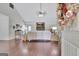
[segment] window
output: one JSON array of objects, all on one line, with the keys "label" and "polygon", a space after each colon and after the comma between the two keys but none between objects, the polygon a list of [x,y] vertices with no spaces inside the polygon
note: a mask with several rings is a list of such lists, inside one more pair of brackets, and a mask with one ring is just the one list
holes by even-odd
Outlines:
[{"label": "window", "polygon": [[31,26],[28,26],[28,31],[31,31]]}]

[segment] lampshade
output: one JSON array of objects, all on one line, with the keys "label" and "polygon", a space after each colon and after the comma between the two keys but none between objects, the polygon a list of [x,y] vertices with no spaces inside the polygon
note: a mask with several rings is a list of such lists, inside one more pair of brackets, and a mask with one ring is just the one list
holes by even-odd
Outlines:
[{"label": "lampshade", "polygon": [[53,25],[52,30],[57,30],[57,28],[58,27],[54,26]]}]

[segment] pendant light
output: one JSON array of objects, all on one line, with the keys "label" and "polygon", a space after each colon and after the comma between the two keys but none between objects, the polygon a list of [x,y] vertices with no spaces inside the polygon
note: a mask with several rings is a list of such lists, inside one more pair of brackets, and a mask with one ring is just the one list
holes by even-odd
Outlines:
[{"label": "pendant light", "polygon": [[46,12],[47,11],[42,10],[42,3],[40,3],[40,9],[38,13],[38,17],[40,18],[45,16]]}]

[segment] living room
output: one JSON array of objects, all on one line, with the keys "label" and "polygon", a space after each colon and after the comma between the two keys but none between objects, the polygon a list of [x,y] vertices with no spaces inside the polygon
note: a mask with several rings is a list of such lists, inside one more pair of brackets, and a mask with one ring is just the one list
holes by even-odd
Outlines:
[{"label": "living room", "polygon": [[[12,3],[14,4],[10,3],[2,3],[1,5],[0,3],[0,8],[1,18],[3,19],[2,21],[4,22],[1,22],[1,26],[0,27],[2,27],[1,33],[2,32],[3,34],[1,38],[0,36],[1,41],[0,39],[1,42],[5,41],[9,41],[10,42],[5,44],[3,43],[1,43],[1,45],[3,44],[5,47],[7,44],[7,48],[5,49],[1,47],[1,50],[2,48],[1,53],[2,51],[2,49],[4,53],[5,50],[8,50],[8,51],[5,52],[10,52],[10,51],[7,49],[12,48],[17,44],[14,42],[19,41],[26,42],[30,41],[29,42],[31,41],[44,42],[56,41],[59,41],[58,37],[57,39],[58,35],[57,27],[57,23],[56,16],[57,18],[56,13],[56,4],[54,3]],[[54,34],[56,34],[57,33],[56,37],[51,37],[54,36]],[[51,33],[54,33],[52,32],[57,32],[55,33],[51,35]],[[3,28],[4,27],[5,27],[7,28]],[[6,29],[6,31],[4,30]],[[4,36],[5,34],[5,38]],[[40,14],[41,13],[43,14]]]},{"label": "living room", "polygon": [[79,35],[78,36],[79,32],[79,4],[77,3],[0,3],[0,22],[1,20],[0,25],[0,49],[1,55],[12,56],[64,56],[62,55],[67,56],[78,56],[79,54],[79,45],[78,41]]}]

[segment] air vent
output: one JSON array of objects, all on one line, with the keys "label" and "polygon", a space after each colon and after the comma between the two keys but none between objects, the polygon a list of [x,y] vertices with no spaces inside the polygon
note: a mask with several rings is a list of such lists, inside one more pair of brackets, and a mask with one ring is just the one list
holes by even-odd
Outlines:
[{"label": "air vent", "polygon": [[14,5],[11,3],[9,3],[9,7],[13,9],[14,9]]}]

